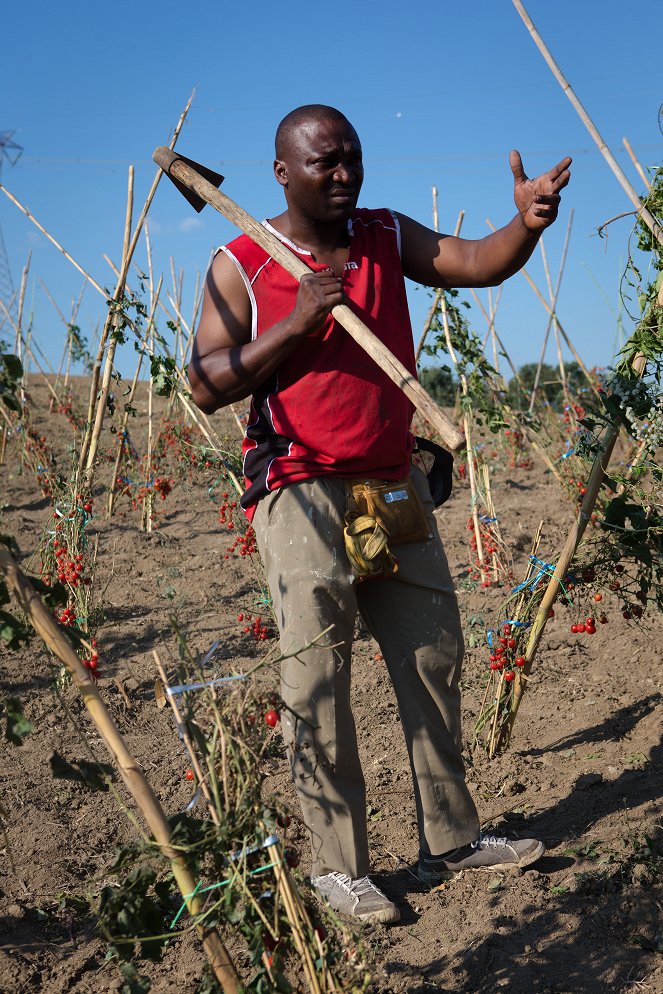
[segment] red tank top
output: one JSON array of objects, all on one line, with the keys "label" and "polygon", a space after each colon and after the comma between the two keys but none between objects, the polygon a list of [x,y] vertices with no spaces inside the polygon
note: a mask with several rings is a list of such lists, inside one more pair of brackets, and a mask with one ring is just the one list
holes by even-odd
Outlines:
[{"label": "red tank top", "polygon": [[[364,475],[391,480],[407,476],[413,439],[409,429],[414,408],[407,398],[330,314],[322,329],[304,339],[253,396],[243,447],[247,489],[240,502],[250,519],[260,498],[281,487],[318,476],[355,477]],[[350,248],[342,286],[354,311],[413,375],[417,375],[413,341],[400,256],[400,233],[397,219],[390,211],[358,209],[348,224]],[[294,307],[299,283],[245,234],[221,249],[233,260],[244,280],[252,305],[253,336],[259,335],[289,314]],[[316,272],[327,268],[265,223],[267,227]]]}]

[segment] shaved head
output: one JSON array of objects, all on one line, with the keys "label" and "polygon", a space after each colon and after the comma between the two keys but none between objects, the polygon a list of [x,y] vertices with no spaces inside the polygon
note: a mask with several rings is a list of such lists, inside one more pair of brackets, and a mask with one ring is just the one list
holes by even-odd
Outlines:
[{"label": "shaved head", "polygon": [[282,160],[291,149],[298,132],[308,124],[325,120],[331,120],[344,122],[354,131],[351,124],[343,113],[330,106],[319,104],[308,104],[295,109],[285,116],[278,126],[275,137],[275,148],[276,158]]}]

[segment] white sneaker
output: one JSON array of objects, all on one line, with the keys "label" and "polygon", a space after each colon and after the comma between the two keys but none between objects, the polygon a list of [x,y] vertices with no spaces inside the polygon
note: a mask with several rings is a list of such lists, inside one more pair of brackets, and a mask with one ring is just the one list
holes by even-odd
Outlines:
[{"label": "white sneaker", "polygon": [[368,876],[356,879],[339,872],[331,872],[324,875],[312,877],[310,882],[322,898],[335,910],[342,914],[353,916],[363,922],[388,924],[400,921],[400,913],[396,907],[379,889]]}]

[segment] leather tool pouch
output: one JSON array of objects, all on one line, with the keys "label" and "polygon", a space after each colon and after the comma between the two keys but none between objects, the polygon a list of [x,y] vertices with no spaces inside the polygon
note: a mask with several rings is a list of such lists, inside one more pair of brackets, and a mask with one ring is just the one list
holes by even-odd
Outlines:
[{"label": "leather tool pouch", "polygon": [[354,571],[358,577],[389,576],[397,571],[397,562],[390,550],[392,546],[425,541],[431,537],[427,513],[411,479],[393,482],[370,479],[349,481],[346,485],[346,499],[347,505],[345,535],[346,550]]}]

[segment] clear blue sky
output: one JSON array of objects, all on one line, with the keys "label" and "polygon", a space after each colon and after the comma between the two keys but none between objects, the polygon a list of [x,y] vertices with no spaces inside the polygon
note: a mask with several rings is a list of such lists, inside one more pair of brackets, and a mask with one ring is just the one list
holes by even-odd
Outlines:
[{"label": "clear blue sky", "polygon": [[[460,207],[466,209],[464,235],[483,237],[487,215],[499,226],[514,213],[508,151],[518,147],[529,175],[548,169],[567,153],[575,159],[558,222],[546,237],[550,266],[556,274],[569,209],[575,209],[574,230],[558,307],[561,320],[587,364],[608,364],[615,338],[619,278],[625,261],[628,220],[613,224],[607,241],[596,237],[597,225],[631,206],[535,47],[510,0],[456,4],[414,0],[408,3],[368,2],[345,5],[248,3],[187,5],[168,2],[93,4],[76,1],[58,5],[13,4],[4,13],[0,130],[12,129],[25,151],[15,167],[3,166],[2,181],[102,284],[114,281],[102,256],[120,257],[128,165],[136,165],[136,214],[153,178],[152,150],[165,143],[194,85],[198,90],[178,150],[225,173],[224,191],[260,218],[282,211],[282,194],[271,173],[274,126],[294,106],[312,101],[337,105],[352,120],[364,144],[366,176],[360,204],[369,207],[389,206],[429,224],[432,183],[439,188],[441,228],[452,231]],[[663,79],[656,49],[657,4],[598,0],[553,4],[529,0],[529,13],[638,192],[642,186],[621,143],[626,135],[644,165],[660,164],[663,139],[657,125]],[[28,297],[37,340],[53,361],[62,349],[64,329],[41,288],[40,276],[67,316],[83,280],[4,196],[0,195],[0,220],[16,285],[29,250],[33,250]],[[213,246],[234,238],[235,230],[209,208],[197,217],[171,185],[162,182],[151,213],[156,270],[167,273],[171,254],[190,291]],[[521,275],[506,284],[496,325],[516,364],[537,359],[547,317]],[[89,288],[78,319],[85,334],[104,316],[103,301]],[[411,288],[410,299],[416,338],[428,307],[428,292]],[[545,288],[539,254],[530,264],[533,277]],[[477,330],[486,328],[482,314],[472,307]],[[120,362],[125,373],[133,364],[133,349]],[[142,245],[136,260],[145,265]]]}]

